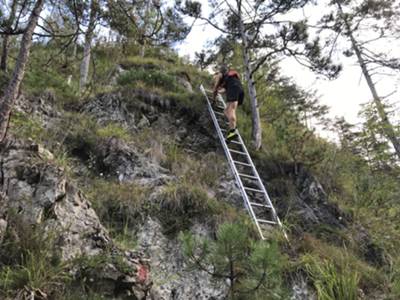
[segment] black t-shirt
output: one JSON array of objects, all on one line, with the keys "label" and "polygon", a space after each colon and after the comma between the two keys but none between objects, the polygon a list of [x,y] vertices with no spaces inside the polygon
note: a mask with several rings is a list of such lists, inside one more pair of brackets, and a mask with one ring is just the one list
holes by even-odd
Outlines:
[{"label": "black t-shirt", "polygon": [[229,71],[225,73],[222,77],[219,85],[223,87],[228,90],[230,89],[234,89],[238,88],[243,89],[239,76],[237,72],[233,70],[229,70]]}]

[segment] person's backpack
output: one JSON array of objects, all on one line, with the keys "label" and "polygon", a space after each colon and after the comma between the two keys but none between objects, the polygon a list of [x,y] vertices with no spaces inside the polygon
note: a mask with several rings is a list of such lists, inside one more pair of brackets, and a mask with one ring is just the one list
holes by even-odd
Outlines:
[{"label": "person's backpack", "polygon": [[224,73],[222,77],[219,85],[222,87],[225,87],[227,79],[231,78],[235,78],[239,80],[240,80],[240,76],[238,72],[237,71],[233,69],[229,69],[226,73]]},{"label": "person's backpack", "polygon": [[230,69],[225,75],[227,77],[237,77],[235,78],[240,79],[239,73],[235,70],[234,69]]}]

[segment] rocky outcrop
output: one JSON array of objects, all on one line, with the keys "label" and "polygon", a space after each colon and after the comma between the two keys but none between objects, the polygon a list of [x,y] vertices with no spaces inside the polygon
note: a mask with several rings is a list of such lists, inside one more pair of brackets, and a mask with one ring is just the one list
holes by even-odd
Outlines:
[{"label": "rocky outcrop", "polygon": [[15,104],[16,110],[27,114],[31,116],[34,116],[40,120],[45,127],[52,121],[57,118],[61,117],[61,113],[55,107],[55,101],[56,103],[54,92],[47,90],[39,95],[32,97],[26,97],[23,93],[18,97]]},{"label": "rocky outcrop", "polygon": [[317,179],[307,171],[303,168],[296,177],[296,185],[299,189],[299,195],[293,199],[293,213],[302,220],[302,225],[304,229],[311,228],[317,224],[323,224],[337,228],[344,228],[346,225],[346,215],[340,210],[338,206],[330,201],[329,200],[327,195],[323,188]]},{"label": "rocky outcrop", "polygon": [[0,240],[10,225],[9,219],[13,214],[17,214],[20,220],[27,224],[41,224],[46,230],[59,232],[57,244],[60,251],[62,260],[67,261],[81,256],[89,257],[99,255],[118,256],[124,263],[125,267],[121,270],[117,265],[110,263],[101,267],[93,277],[93,281],[104,288],[104,294],[112,296],[119,295],[125,296],[134,295],[138,299],[144,298],[151,283],[149,275],[141,278],[139,272],[143,273],[143,269],[148,270],[147,260],[141,258],[140,254],[128,251],[124,253],[115,247],[107,231],[101,224],[94,210],[81,192],[66,177],[62,168],[58,168],[54,161],[50,161],[39,152],[37,145],[15,141],[10,141],[0,149]]},{"label": "rocky outcrop", "polygon": [[[214,278],[205,272],[193,270],[189,269],[185,262],[180,241],[176,238],[167,237],[162,234],[163,228],[157,221],[148,218],[138,233],[138,241],[141,250],[147,253],[151,258],[150,262],[153,273],[153,286],[152,291],[155,297],[160,300],[187,299],[224,299],[227,294],[228,287],[226,282]],[[191,227],[191,231],[196,234],[203,236],[209,235],[209,232],[204,225],[198,224]]]},{"label": "rocky outcrop", "polygon": [[218,147],[218,140],[206,108],[200,113],[196,113],[180,105],[176,100],[163,97],[157,94],[140,89],[134,90],[125,90],[107,94],[103,94],[88,101],[82,108],[82,112],[86,113],[95,118],[100,124],[104,125],[111,122],[117,122],[132,132],[151,126],[154,131],[166,133],[175,136],[175,140],[186,147],[197,151],[204,152],[215,151]]},{"label": "rocky outcrop", "polygon": [[168,171],[160,166],[144,155],[139,152],[133,145],[129,145],[123,141],[115,138],[112,138],[105,140],[97,146],[96,157],[99,172],[108,177],[109,176],[117,178],[119,182],[135,182],[142,185],[152,186],[164,183],[168,178]]},{"label": "rocky outcrop", "polygon": [[279,215],[286,215],[290,218],[292,223],[298,225],[293,229],[299,232],[309,232],[320,225],[329,226],[333,228],[340,229],[346,228],[349,218],[337,205],[331,201],[317,178],[310,173],[305,167],[299,167],[296,173],[293,164],[287,163],[275,163],[271,162],[267,165],[265,161],[259,163],[259,172],[269,189],[270,195],[276,206]]},{"label": "rocky outcrop", "polygon": [[128,110],[127,105],[119,93],[115,93],[113,94],[102,94],[91,100],[85,104],[82,110],[86,113],[92,116],[96,119],[98,123],[102,125],[106,125],[111,122],[115,122],[122,126],[127,128],[130,130],[136,130],[135,121],[135,116],[132,112]]}]

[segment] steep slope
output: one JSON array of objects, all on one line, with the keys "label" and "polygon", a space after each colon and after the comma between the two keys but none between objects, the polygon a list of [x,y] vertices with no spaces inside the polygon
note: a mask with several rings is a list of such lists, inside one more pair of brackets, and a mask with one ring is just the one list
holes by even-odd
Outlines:
[{"label": "steep slope", "polygon": [[[115,67],[103,92],[61,105],[59,90],[47,90],[19,97],[12,122],[8,142],[1,146],[0,169],[1,198],[0,207],[0,254],[1,278],[10,278],[2,287],[1,295],[10,298],[32,293],[38,297],[58,299],[84,299],[103,296],[118,299],[225,299],[229,293],[229,282],[193,266],[188,262],[179,233],[185,231],[213,241],[221,224],[244,222],[254,237],[238,191],[220,148],[203,100],[187,80],[190,76],[194,86],[208,77],[192,67],[154,58],[141,59],[133,57],[125,60]],[[296,299],[316,299],[314,291],[317,273],[327,261],[335,260],[339,266],[328,279],[337,276],[348,280],[357,270],[360,292],[375,298],[380,297],[385,279],[380,273],[386,267],[386,258],[383,250],[370,236],[367,230],[355,221],[351,213],[345,212],[324,188],[310,168],[286,160],[283,154],[271,155],[274,148],[252,153],[261,176],[289,233],[291,244],[281,241],[278,232],[272,236],[280,242],[280,249],[286,256],[280,273],[270,275],[286,279],[284,286],[277,286],[276,297]],[[37,259],[51,262],[45,267],[55,271],[52,278],[42,278],[43,273],[37,272],[40,283],[28,278],[19,280],[27,269],[38,270],[37,265],[28,265],[32,253]],[[241,111],[241,125],[246,136],[246,126],[249,122],[245,106]],[[241,295],[246,299],[268,299],[273,296],[265,295]],[[37,244],[47,245],[45,253],[37,250]],[[30,232],[34,239],[27,238],[23,233]]]},{"label": "steep slope", "polygon": [[[238,199],[238,193],[220,158],[214,155],[216,145],[209,126],[198,124],[198,115],[173,101],[142,90],[130,90],[100,95],[91,99],[79,108],[80,112],[67,112],[56,107],[54,95],[45,93],[33,98],[21,97],[18,102],[16,116],[10,129],[13,133],[1,148],[2,218],[1,236],[8,244],[12,234],[21,223],[43,229],[46,235],[57,231],[57,239],[53,241],[62,261],[68,263],[65,272],[73,267],[73,280],[89,280],[84,284],[102,295],[121,297],[135,295],[139,300],[148,296],[157,299],[201,299],[222,298],[225,293],[224,283],[216,281],[204,272],[187,270],[180,243],[176,234],[181,229],[189,227],[210,237],[216,224],[208,214],[220,214],[225,206],[210,198],[218,194],[218,199]],[[187,168],[179,159],[185,159],[194,166],[202,168],[199,162],[189,159],[190,153],[174,153],[180,157],[167,157],[167,166],[161,166],[160,162],[166,154],[156,152],[161,143],[171,138],[192,153],[217,162],[223,166],[214,166],[219,177],[215,189],[203,190],[181,182],[185,175],[171,169]],[[73,156],[66,162],[43,147],[31,141],[24,141],[25,136],[31,136],[57,150],[57,142],[45,139],[57,137],[63,139],[67,150]],[[107,229],[101,224],[101,220],[106,223],[111,231],[119,231],[123,225],[131,239],[135,239],[135,251],[114,243]],[[139,144],[113,133],[102,133],[96,129],[109,128],[111,123],[111,130],[123,128],[125,133],[145,131],[144,142]],[[129,199],[124,203],[120,203],[119,191],[128,186],[132,188],[126,197],[135,199],[135,192],[146,190],[145,197],[134,211],[131,206],[137,205]],[[99,260],[94,266],[79,265],[74,260],[83,258]],[[48,296],[55,297],[63,296],[48,287]],[[88,202],[78,186],[86,190],[93,203]],[[38,288],[25,293],[33,292],[39,297],[42,289]],[[80,119],[86,122],[80,127],[74,127]],[[105,188],[109,194],[99,201]],[[226,185],[234,189],[230,192],[225,192]],[[125,218],[138,220],[125,223]],[[172,193],[179,193],[171,202]],[[14,221],[14,210],[19,219]],[[90,126],[97,127],[92,132]]]}]

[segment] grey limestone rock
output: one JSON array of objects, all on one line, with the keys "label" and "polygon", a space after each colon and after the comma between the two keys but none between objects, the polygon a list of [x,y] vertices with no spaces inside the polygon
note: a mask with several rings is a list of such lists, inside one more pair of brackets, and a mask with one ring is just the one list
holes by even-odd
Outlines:
[{"label": "grey limestone rock", "polygon": [[105,125],[111,122],[115,122],[132,130],[136,129],[135,124],[135,117],[133,113],[129,111],[126,104],[119,93],[114,93],[110,94],[104,94],[100,95],[86,103],[83,108],[83,112],[95,117],[98,123],[102,125]]},{"label": "grey limestone rock", "polygon": [[[180,299],[178,300],[195,299],[201,300],[206,299],[225,299],[228,287],[225,282],[216,279],[202,271],[188,269],[183,255],[182,246],[177,238],[173,238],[167,237],[162,234],[162,226],[155,220],[148,218],[145,223],[140,229],[138,233],[138,240],[141,250],[151,257],[151,264],[153,284],[152,291],[157,299],[161,300]],[[202,225],[198,224],[193,226],[192,231],[197,234],[204,236],[208,234],[207,229]]]},{"label": "grey limestone rock", "polygon": [[107,231],[102,225],[91,205],[77,187],[69,181],[61,169],[41,158],[38,151],[39,147],[20,142],[5,144],[0,149],[0,242],[9,225],[7,219],[11,211],[18,214],[20,220],[27,224],[40,224],[49,231],[55,231],[59,233],[57,241],[62,260],[66,261],[83,256],[89,257],[100,254],[106,254],[112,256],[117,256],[124,261],[128,269],[121,270],[115,265],[105,265],[95,275],[95,282],[103,287],[109,287],[103,293],[113,296],[117,290],[122,295],[134,295],[141,300],[147,292],[151,283],[149,276],[140,279],[138,273],[139,268],[148,268],[148,264],[139,254],[131,252],[125,253],[115,247]]},{"label": "grey limestone rock", "polygon": [[130,145],[121,140],[114,138],[109,138],[98,145],[97,158],[99,171],[105,175],[115,177],[117,178],[119,182],[134,182],[146,185],[160,185],[169,179],[168,170],[164,169],[160,165],[155,163],[148,157],[136,149],[134,145]]}]

